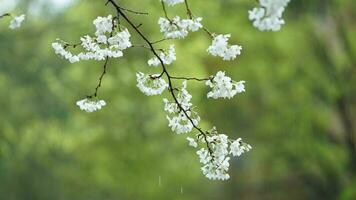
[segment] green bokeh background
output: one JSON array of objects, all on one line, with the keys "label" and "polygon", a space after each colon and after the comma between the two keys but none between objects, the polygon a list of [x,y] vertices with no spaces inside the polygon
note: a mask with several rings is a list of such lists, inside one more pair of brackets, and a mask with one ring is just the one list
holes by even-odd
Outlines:
[{"label": "green bokeh background", "polygon": [[[88,114],[81,112],[74,103],[86,94],[93,92],[102,69],[102,62],[88,61],[72,64],[56,56],[49,45],[58,37],[70,42],[76,42],[80,36],[94,32],[92,21],[96,17],[115,13],[111,6],[104,6],[105,0],[78,0],[65,7],[58,8],[45,1],[23,0],[18,3],[13,13],[27,13],[27,19],[20,29],[13,31],[8,28],[9,19],[0,19],[0,200],[220,200],[333,199],[356,200],[356,118],[355,113],[356,78],[356,3],[352,0],[292,0],[285,13],[286,24],[280,32],[260,32],[251,26],[247,11],[257,5],[256,1],[248,0],[190,1],[194,14],[204,17],[204,24],[215,33],[232,33],[231,42],[243,45],[243,54],[233,62],[226,62],[205,53],[211,41],[204,32],[193,33],[185,40],[172,42],[177,46],[177,61],[168,69],[172,74],[205,77],[224,69],[234,80],[245,80],[247,92],[231,100],[217,100],[206,99],[207,88],[201,83],[189,83],[189,89],[193,95],[193,101],[203,119],[202,126],[208,128],[214,125],[222,132],[233,138],[241,137],[255,148],[240,158],[231,160],[230,180],[223,182],[207,180],[201,173],[199,161],[194,150],[188,146],[184,135],[174,135],[167,125],[161,97],[146,97],[136,88],[135,71],[158,73],[158,69],[148,68],[146,62],[152,55],[145,49],[133,48],[125,51],[125,57],[111,61],[99,95],[109,104],[99,112]],[[149,12],[150,16],[130,16],[138,23],[143,23],[142,29],[151,40],[161,39],[156,19],[163,14],[158,0],[120,0],[121,6]],[[169,9],[170,16],[177,14],[184,15],[184,6]],[[144,44],[137,36],[133,36],[134,44]],[[167,47],[170,41],[161,45]]]}]

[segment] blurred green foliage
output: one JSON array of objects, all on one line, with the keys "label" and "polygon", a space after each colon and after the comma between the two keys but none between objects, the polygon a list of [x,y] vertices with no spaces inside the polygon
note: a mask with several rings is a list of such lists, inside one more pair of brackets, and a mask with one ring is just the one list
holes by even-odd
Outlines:
[{"label": "blurred green foliage", "polygon": [[[208,55],[205,50],[210,45],[210,39],[202,32],[191,34],[187,40],[174,42],[177,46],[177,62],[168,69],[172,74],[205,77],[223,69],[236,80],[247,80],[247,92],[231,100],[207,100],[205,96],[207,91],[203,84],[190,84],[189,88],[193,94],[193,100],[204,120],[203,126],[209,128],[213,125],[233,138],[241,137],[254,146],[254,150],[239,159],[233,159],[230,172],[232,179],[225,182],[208,181],[200,172],[198,159],[193,150],[186,145],[185,135],[177,136],[171,132],[165,119],[161,97],[146,97],[135,88],[135,71],[148,71],[146,61],[151,55],[144,49],[129,49],[125,57],[111,62],[99,96],[109,103],[102,111],[90,114],[83,113],[75,105],[75,101],[94,90],[103,63],[90,61],[71,64],[55,55],[50,45],[57,37],[73,43],[81,36],[95,31],[91,21],[99,15],[115,14],[111,6],[104,6],[105,1],[91,0],[77,1],[73,4],[60,10],[44,2],[35,14],[31,8],[37,1],[24,0],[20,2],[15,12],[28,12],[28,17],[23,27],[15,31],[7,29],[9,19],[0,20],[0,160],[0,200],[104,200],[119,199],[136,200],[155,199],[174,200],[291,199],[338,199],[347,200],[356,199],[355,99],[356,91],[356,3],[352,0],[292,0],[285,13],[286,24],[280,32],[260,32],[253,28],[247,17],[247,11],[257,4],[251,0],[189,1],[195,14],[204,17],[204,24],[216,33],[232,33],[231,42],[241,44],[244,48],[242,56],[232,62],[224,62]],[[121,4],[128,8],[149,12],[150,16],[131,16],[139,23],[143,23],[142,29],[152,40],[161,38],[156,22],[162,13],[158,0],[131,1],[121,0]],[[169,10],[170,14],[178,13],[185,15],[182,6]],[[138,44],[143,42],[137,37],[132,38]]]}]

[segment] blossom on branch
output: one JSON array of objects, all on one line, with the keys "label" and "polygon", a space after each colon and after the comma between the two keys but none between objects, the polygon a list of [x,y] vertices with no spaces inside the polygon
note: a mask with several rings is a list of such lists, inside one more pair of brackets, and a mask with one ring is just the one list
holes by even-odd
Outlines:
[{"label": "blossom on branch", "polygon": [[220,71],[214,76],[215,77],[211,80],[206,81],[206,85],[210,87],[212,89],[207,95],[208,98],[212,98],[216,99],[221,98],[227,98],[229,99],[233,97],[237,94],[240,93],[245,92],[245,88],[244,85],[245,81],[240,81],[238,82],[232,81],[231,77],[225,76],[225,72]]},{"label": "blossom on branch", "polygon": [[104,100],[94,101],[86,98],[81,100],[80,100],[76,102],[77,106],[79,106],[80,109],[86,112],[93,112],[99,110],[104,106],[106,105],[106,102]]},{"label": "blossom on branch", "polygon": [[[218,133],[215,127],[209,131],[209,135],[204,137],[200,135],[200,140],[203,144],[207,142],[207,148],[201,148],[196,152],[199,157],[200,161],[202,165],[201,169],[203,173],[208,179],[217,180],[226,180],[230,178],[228,172],[230,164],[230,155],[235,156],[241,156],[245,152],[249,151],[252,147],[246,143],[242,142],[240,138],[234,141],[229,139],[227,135]],[[229,146],[231,150],[229,152]]]},{"label": "blossom on branch", "polygon": [[[81,60],[97,60],[99,61],[104,60],[107,58],[118,58],[123,56],[123,50],[131,47],[132,45],[130,41],[130,34],[126,28],[120,31],[118,31],[115,29],[117,25],[111,15],[105,17],[97,17],[93,22],[96,28],[95,36],[91,36],[87,35],[80,38],[81,43],[72,45],[57,39],[57,42],[52,43],[52,46],[56,54],[68,60],[72,63],[78,62]],[[68,51],[67,48],[71,47],[75,48],[80,45],[82,47],[83,51],[76,55]]]},{"label": "blossom on branch", "polygon": [[200,118],[198,114],[194,111],[193,110],[191,101],[192,97],[192,95],[188,93],[187,89],[187,83],[185,80],[182,84],[182,87],[178,89],[178,93],[173,102],[171,102],[167,99],[163,99],[165,105],[164,109],[170,114],[166,116],[169,123],[168,127],[169,126],[172,130],[172,131],[178,134],[188,133],[192,131],[193,128],[199,124],[200,120]]},{"label": "blossom on branch", "polygon": [[[169,53],[162,52],[159,54],[159,58],[162,60],[165,65],[169,65],[174,61],[176,60],[175,46],[174,45],[170,45],[168,52]],[[154,57],[149,60],[148,61],[148,65],[151,66],[156,67],[160,65],[161,63],[158,57]]]},{"label": "blossom on branch", "polygon": [[165,35],[163,36],[167,39],[182,39],[188,36],[189,31],[194,32],[198,31],[199,29],[203,27],[201,23],[202,19],[201,17],[196,18],[192,19],[181,19],[178,15],[171,20],[164,18],[163,17],[159,18],[158,23],[160,26],[160,31]]},{"label": "blossom on branch", "polygon": [[234,60],[237,56],[241,54],[242,47],[238,45],[230,45],[229,46],[228,41],[231,36],[230,34],[225,34],[227,35],[219,35],[215,36],[210,47],[207,49],[208,53],[209,53],[214,56],[218,56],[223,58],[223,60]]},{"label": "blossom on branch", "polygon": [[158,95],[162,93],[168,86],[168,85],[163,78],[161,78],[159,74],[152,75],[148,75],[141,72],[137,72],[139,73],[136,73],[137,81],[137,86],[140,90],[143,93],[148,96]]}]

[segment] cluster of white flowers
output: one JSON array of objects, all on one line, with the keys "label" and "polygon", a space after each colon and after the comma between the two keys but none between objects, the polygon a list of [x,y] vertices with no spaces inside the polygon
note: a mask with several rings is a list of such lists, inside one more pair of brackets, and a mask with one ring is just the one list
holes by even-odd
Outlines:
[{"label": "cluster of white flowers", "polygon": [[[175,102],[171,102],[167,99],[163,99],[165,105],[164,108],[170,115],[166,115],[169,123],[169,127],[171,127],[172,131],[178,134],[181,134],[191,132],[195,124],[195,126],[199,124],[200,120],[200,118],[198,114],[192,110],[192,105],[191,101],[192,97],[188,92],[186,89],[187,85],[187,81],[184,81],[181,88],[180,87],[179,92],[176,98],[180,106]],[[187,116],[188,114],[189,118]],[[192,121],[189,120],[191,119]]]},{"label": "cluster of white flowers", "polygon": [[[176,60],[175,47],[174,45],[170,45],[169,49],[167,53],[161,52],[160,52],[159,56],[161,60],[162,60],[165,65],[169,65],[174,61]],[[161,64],[160,61],[157,57],[154,57],[149,60],[148,61],[148,65],[151,66],[156,67],[160,65]]]},{"label": "cluster of white flowers", "polygon": [[25,15],[23,14],[19,16],[15,16],[11,21],[9,27],[11,29],[15,29],[20,27],[22,23],[25,19]]},{"label": "cluster of white flowers", "polygon": [[181,19],[178,15],[171,20],[164,18],[159,18],[158,23],[160,26],[160,31],[165,35],[163,36],[167,39],[182,39],[186,37],[188,35],[189,31],[194,32],[198,31],[199,29],[203,27],[201,23],[202,19],[201,17],[196,18],[192,19]]},{"label": "cluster of white flowers", "polygon": [[76,102],[77,106],[82,110],[89,113],[92,112],[99,110],[104,106],[106,105],[106,102],[104,100],[94,101],[86,98],[81,100],[80,100]]},{"label": "cluster of white flowers", "polygon": [[245,87],[244,85],[245,81],[240,81],[238,82],[232,81],[232,79],[224,74],[226,73],[219,70],[212,80],[210,80],[206,81],[206,85],[210,87],[212,89],[207,95],[208,98],[212,98],[216,99],[221,98],[229,98],[229,99],[233,97],[238,93],[246,92],[245,91]]},{"label": "cluster of white flowers", "polygon": [[96,27],[95,38],[88,35],[81,37],[81,42],[80,44],[84,51],[76,55],[75,55],[65,49],[69,46],[69,45],[58,40],[57,42],[52,43],[52,46],[55,51],[55,53],[59,55],[73,63],[77,62],[81,60],[91,60],[89,59],[98,60],[104,60],[108,57],[117,58],[124,56],[122,51],[132,46],[130,39],[131,36],[127,29],[117,32],[115,32],[115,21],[110,14],[109,16],[105,17],[97,17],[93,23]]},{"label": "cluster of white flowers", "polygon": [[[148,96],[159,95],[163,93],[167,88],[172,96],[170,100],[163,98],[164,109],[167,113],[168,126],[177,134],[181,134],[188,133],[195,129],[199,132],[195,138],[187,137],[190,146],[195,148],[202,164],[201,170],[207,178],[215,180],[226,180],[230,178],[228,173],[231,156],[240,156],[251,149],[251,146],[246,143],[242,142],[240,138],[236,140],[230,140],[227,135],[218,133],[214,127],[212,130],[205,132],[198,126],[201,119],[191,103],[192,96],[187,89],[187,80],[194,79],[200,81],[208,80],[204,83],[212,89],[208,93],[206,98],[232,98],[237,94],[245,91],[244,81],[235,82],[222,71],[217,72],[216,75],[208,79],[203,79],[179,77],[171,76],[167,71],[166,66],[172,64],[176,59],[175,45],[170,45],[168,51],[163,51],[159,52],[151,46],[159,42],[149,42],[144,35],[133,24],[125,15],[118,10],[118,12],[142,37],[152,49],[151,50],[155,56],[147,61],[149,66],[156,67],[162,64],[162,74],[147,74],[140,72],[136,72],[137,84],[138,89],[144,94]],[[80,38],[80,44],[72,45],[58,39],[52,46],[56,53],[66,59],[73,63],[83,60],[104,60],[108,58],[118,58],[123,56],[123,51],[132,46],[130,40],[131,36],[127,29],[119,27],[118,19],[110,15],[106,17],[97,17],[93,22],[96,29],[94,36],[87,35]],[[170,20],[167,16],[159,18],[158,23],[160,30],[164,36],[163,40],[170,39],[182,39],[188,36],[189,32],[195,32],[203,28],[201,17],[194,18],[187,5],[187,10],[189,19],[181,19],[178,15]],[[208,47],[207,52],[212,55],[220,57],[224,60],[233,60],[241,54],[242,47],[238,45],[233,45],[229,44],[230,34],[222,34],[218,35],[210,33],[207,29],[203,29],[213,38],[212,44]],[[284,4],[272,4],[270,0],[260,0],[262,8],[257,11],[250,11],[250,19],[255,20],[254,24],[261,23],[268,24],[269,27],[271,23],[255,21],[266,21],[265,16],[271,17],[272,11],[279,11],[278,19],[281,17],[284,7],[289,0],[275,0],[278,2],[287,2]],[[88,98],[76,102],[80,109],[89,112],[93,112],[102,108],[107,104],[103,100],[95,101],[88,97]],[[184,0],[159,0],[172,7],[177,4],[184,3]],[[66,49],[69,47],[74,47],[79,46],[84,50],[78,54],[74,54]],[[172,85],[174,79],[183,79],[182,87],[176,87]],[[167,76],[168,82],[161,76]],[[104,71],[96,91],[100,85]]]},{"label": "cluster of white flowers", "polygon": [[208,147],[201,148],[197,151],[197,155],[198,155],[202,164],[203,165],[201,169],[204,175],[208,178],[214,180],[226,180],[230,178],[228,172],[230,164],[230,155],[238,157],[242,155],[244,152],[248,152],[252,148],[249,144],[242,142],[241,138],[234,141],[229,139],[227,135],[223,134],[218,134],[215,127],[211,131],[211,135],[206,136],[206,138],[201,137],[201,138],[196,140],[188,137],[189,145],[195,148],[199,147],[198,146],[197,142],[201,141],[203,143],[208,142]]},{"label": "cluster of white flowers", "polygon": [[141,72],[137,72],[139,73],[136,73],[137,81],[137,86],[140,90],[143,93],[148,96],[158,95],[163,93],[163,92],[168,86],[168,85],[164,79],[160,77],[160,74],[148,75]]},{"label": "cluster of white flowers", "polygon": [[285,23],[282,17],[283,13],[286,7],[290,0],[259,0],[260,3],[260,7],[254,9],[249,11],[249,19],[253,22],[253,26],[257,28],[261,31],[278,31],[282,28],[280,27]]},{"label": "cluster of white flowers", "polygon": [[177,4],[182,3],[185,1],[183,0],[162,0],[163,2],[168,4],[169,6],[173,6]]},{"label": "cluster of white flowers", "polygon": [[215,36],[213,40],[211,45],[207,50],[210,54],[214,56],[218,56],[223,58],[223,60],[234,60],[237,56],[241,54],[242,47],[238,45],[230,45],[229,46],[228,41],[231,35],[229,34],[224,35],[220,34],[220,35]]}]

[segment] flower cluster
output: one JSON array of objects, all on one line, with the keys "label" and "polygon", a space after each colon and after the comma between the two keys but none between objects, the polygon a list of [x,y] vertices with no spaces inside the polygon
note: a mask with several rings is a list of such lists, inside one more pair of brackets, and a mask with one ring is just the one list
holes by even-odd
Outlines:
[{"label": "flower cluster", "polygon": [[166,18],[159,18],[158,23],[160,27],[160,31],[163,33],[165,38],[168,39],[182,39],[188,36],[189,31],[194,32],[198,31],[199,29],[203,27],[201,23],[202,19],[201,17],[196,18],[192,19],[181,19],[178,15],[171,20]]},{"label": "flower cluster", "polygon": [[[168,125],[171,130],[177,134],[187,134],[196,129],[197,133],[195,138],[187,137],[190,146],[197,148],[197,154],[202,164],[201,170],[207,178],[215,180],[225,180],[229,179],[228,168],[229,170],[231,156],[239,156],[251,149],[251,146],[246,143],[242,142],[240,138],[236,140],[229,139],[227,135],[218,133],[215,128],[209,131],[204,131],[200,126],[201,119],[192,104],[192,96],[187,89],[187,81],[193,80],[198,81],[203,81],[211,90],[207,93],[207,98],[233,98],[236,94],[245,92],[244,81],[235,82],[222,71],[217,72],[216,75],[208,78],[181,77],[177,77],[170,74],[167,66],[170,65],[177,59],[174,45],[170,45],[168,51],[156,48],[157,43],[170,39],[182,39],[188,36],[189,32],[195,32],[202,28],[213,39],[212,44],[208,47],[207,52],[212,55],[220,57],[224,60],[233,60],[241,54],[242,47],[238,45],[229,45],[230,34],[225,34],[215,35],[202,25],[202,17],[194,17],[191,11],[186,0],[161,0],[166,17],[159,18],[158,23],[161,32],[163,33],[164,39],[156,42],[152,42],[145,36],[143,32],[130,18],[124,11],[136,13],[137,12],[122,8],[114,1],[107,1],[111,4],[115,7],[120,20],[125,20],[147,45],[137,45],[137,47],[143,47],[150,50],[155,56],[147,61],[148,65],[152,67],[156,67],[161,66],[161,73],[157,74],[147,74],[140,72],[136,72],[137,86],[140,91],[147,96],[161,95],[166,89],[172,98],[163,98],[164,108],[167,114]],[[106,17],[97,17],[93,23],[96,29],[94,36],[87,35],[81,38],[79,44],[72,45],[60,40],[58,40],[52,44],[55,53],[68,60],[72,63],[82,60],[106,60],[103,72],[99,79],[99,83],[95,91],[94,95],[87,96],[88,98],[78,101],[77,104],[81,110],[88,112],[93,112],[102,108],[106,104],[104,100],[96,101],[91,100],[92,97],[97,97],[97,92],[106,71],[106,66],[109,58],[118,58],[123,56],[123,51],[132,46],[130,40],[131,36],[126,28],[119,27],[118,19],[110,15]],[[164,4],[172,6],[185,2],[188,19],[183,19],[179,16],[169,19]],[[66,49],[72,47],[76,48],[78,45],[84,50],[78,54],[74,54]],[[182,86],[178,87],[174,85],[176,80],[183,80]]]},{"label": "flower cluster", "polygon": [[9,27],[11,29],[15,29],[20,27],[22,23],[25,19],[25,15],[23,14],[19,16],[15,16],[11,21]]},{"label": "flower cluster", "polygon": [[199,116],[192,108],[192,103],[190,102],[192,98],[192,96],[187,90],[187,83],[188,82],[184,81],[181,88],[180,88],[177,96],[176,99],[177,102],[170,102],[167,98],[163,99],[165,105],[164,106],[165,111],[169,113],[169,115],[167,115],[168,123],[169,121],[169,126],[172,130],[174,132],[178,134],[188,133],[191,132],[194,127],[198,125],[200,121],[200,117]]},{"label": "flower cluster", "polygon": [[280,27],[285,23],[282,17],[283,13],[286,7],[290,0],[260,0],[260,7],[254,9],[249,11],[249,19],[253,22],[253,26],[257,28],[261,31],[278,31],[282,28]]},{"label": "flower cluster", "polygon": [[240,93],[245,92],[245,88],[244,85],[245,81],[234,82],[230,77],[226,76],[225,77],[225,72],[219,71],[214,77],[213,79],[206,81],[206,85],[210,87],[212,89],[207,95],[208,98],[212,98],[216,99],[221,98],[229,98],[229,99],[233,97],[238,93]]},{"label": "flower cluster", "polygon": [[[161,52],[159,56],[161,60],[162,60],[165,65],[169,65],[174,61],[176,60],[175,47],[174,45],[170,45],[169,49],[167,53],[163,52]],[[156,57],[154,57],[149,60],[148,61],[148,65],[151,66],[156,67],[160,65],[161,64],[159,59]]]},{"label": "flower cluster", "polygon": [[106,102],[104,100],[94,101],[93,101],[89,99],[85,98],[85,99],[80,100],[76,102],[77,106],[82,110],[89,113],[92,112],[99,110],[104,106],[106,105]]},{"label": "flower cluster", "polygon": [[152,75],[148,75],[141,72],[137,72],[139,73],[136,73],[137,81],[137,86],[140,90],[143,93],[148,96],[158,95],[163,93],[163,92],[168,86],[168,85],[163,78],[161,78],[159,74]]},{"label": "flower cluster", "polygon": [[67,47],[71,46],[75,47],[78,45],[71,45],[61,41],[57,39],[57,42],[52,43],[52,46],[58,56],[59,55],[73,63],[77,62],[81,60],[104,60],[107,58],[118,58],[124,56],[122,51],[132,46],[130,39],[131,36],[127,29],[121,31],[115,32],[116,23],[114,18],[110,15],[106,17],[97,17],[93,23],[96,27],[95,38],[88,35],[81,37],[81,41],[80,44],[84,51],[76,55],[66,50]]},{"label": "flower cluster", "polygon": [[230,140],[227,135],[223,134],[219,134],[214,127],[209,133],[207,137],[197,136],[196,141],[192,138],[187,138],[191,147],[198,148],[198,142],[204,143],[208,142],[208,147],[204,147],[197,150],[197,154],[199,157],[202,165],[201,169],[204,175],[208,178],[214,180],[226,180],[230,178],[228,172],[230,164],[230,155],[237,157],[241,156],[244,152],[248,152],[252,148],[249,144],[242,142],[241,138],[234,140]]},{"label": "flower cluster", "polygon": [[242,47],[238,45],[230,45],[229,46],[228,41],[231,35],[229,34],[225,34],[227,35],[219,35],[215,36],[213,40],[211,45],[207,50],[210,54],[214,56],[218,56],[223,58],[223,60],[234,60],[237,56],[241,54]]},{"label": "flower cluster", "polygon": [[173,6],[177,4],[182,3],[185,1],[183,0],[163,0],[163,2],[168,4],[169,6]]}]

